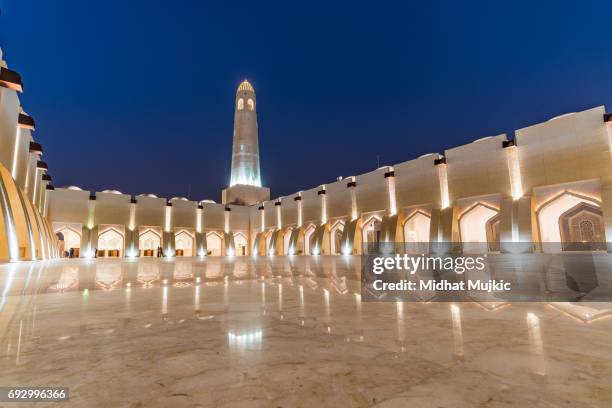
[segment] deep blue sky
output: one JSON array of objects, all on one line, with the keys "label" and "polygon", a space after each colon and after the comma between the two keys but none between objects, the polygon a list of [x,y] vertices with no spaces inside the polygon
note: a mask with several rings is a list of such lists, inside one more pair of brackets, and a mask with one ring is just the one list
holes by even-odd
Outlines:
[{"label": "deep blue sky", "polygon": [[508,132],[565,113],[604,104],[612,105],[612,33],[607,2],[496,2],[432,2],[256,1],[54,0],[0,0],[0,43],[10,67],[23,74],[25,89],[21,103],[37,122],[36,140],[42,142],[55,186],[72,184],[95,190],[114,188],[129,194],[152,193],[167,197],[186,195],[191,184],[191,199],[220,199],[220,191],[229,181],[234,92],[241,79],[249,78],[257,92],[263,181],[276,197],[376,168],[378,154],[381,164],[393,164],[490,135]]}]

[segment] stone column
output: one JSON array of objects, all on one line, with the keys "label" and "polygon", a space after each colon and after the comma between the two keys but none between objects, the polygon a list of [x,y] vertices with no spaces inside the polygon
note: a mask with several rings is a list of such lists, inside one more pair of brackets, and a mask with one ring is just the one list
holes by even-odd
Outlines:
[{"label": "stone column", "polygon": [[196,233],[195,237],[196,245],[196,254],[201,257],[206,256],[207,254],[206,235],[203,228],[204,224],[204,218],[203,205],[199,204],[196,210]]},{"label": "stone column", "polygon": [[281,233],[282,229],[281,199],[280,199],[275,202],[276,218],[276,229],[273,234],[271,241],[269,250],[270,254],[277,255],[281,255],[283,251],[283,237]]},{"label": "stone column", "polygon": [[43,174],[48,170],[47,164],[43,161],[39,160],[37,163],[37,168],[34,189],[34,195],[33,202],[40,212],[42,209],[41,205],[42,201],[42,197],[44,193],[45,184],[42,179]]},{"label": "stone column", "polygon": [[297,227],[292,230],[289,245],[289,254],[292,255],[298,253],[298,248],[297,250],[300,234],[302,234],[302,196],[298,193],[294,198],[295,203],[296,201],[298,216]]},{"label": "stone column", "polygon": [[226,206],[224,215],[225,219],[224,238],[224,251],[223,255],[235,256],[235,248],[233,236],[230,229],[230,224],[231,208],[228,206]]},{"label": "stone column", "polygon": [[96,252],[98,245],[98,226],[93,226],[90,228],[87,226],[83,226],[82,230],[81,243],[80,258],[93,258],[96,256]]},{"label": "stone column", "polygon": [[402,222],[402,217],[398,214],[397,209],[395,187],[395,176],[393,168],[391,167],[384,175],[387,185],[388,192],[387,209],[387,214],[384,215],[381,224],[381,242],[386,243],[381,249],[386,253],[399,252],[403,246],[395,248],[395,243],[399,243],[403,242],[402,230],[401,226]]},{"label": "stone column", "polygon": [[321,190],[318,191],[318,196],[320,197],[321,211],[321,224],[326,224],[328,220],[327,219],[327,203],[325,185],[321,186]]},{"label": "stone column", "polygon": [[135,258],[139,256],[139,233],[137,229],[129,229],[129,224],[126,228],[125,252],[124,256],[128,258]]},{"label": "stone column", "polygon": [[347,184],[347,188],[349,189],[351,200],[351,220],[346,223],[341,238],[341,253],[346,255],[351,254],[357,254],[361,253],[361,247],[362,243],[360,230],[361,228],[357,204],[356,189],[356,183],[354,177]]},{"label": "stone column", "polygon": [[126,235],[125,250],[124,257],[128,257],[132,258],[140,256],[139,249],[139,232],[136,226],[136,222],[137,200],[135,196],[132,196],[130,202],[128,223],[126,227]]},{"label": "stone column", "polygon": [[31,202],[34,203],[34,199],[36,179],[38,175],[37,164],[42,154],[42,147],[39,143],[31,142],[29,146],[28,165],[24,182],[24,188]]},{"label": "stone column", "polygon": [[312,255],[325,255],[330,253],[329,236],[329,231],[327,215],[327,204],[325,187],[324,184],[318,192],[318,196],[320,197],[321,209],[321,224],[316,229],[313,234],[312,248],[310,248]]},{"label": "stone column", "polygon": [[501,202],[500,214],[501,218],[500,223],[500,248],[501,252],[510,253],[522,253],[533,252],[534,249],[532,241],[532,225],[531,196],[527,195],[516,199],[509,197],[504,197]]},{"label": "stone column", "polygon": [[172,207],[172,203],[167,201],[165,211],[164,227],[162,239],[163,251],[165,257],[175,257],[175,235],[173,230]]}]

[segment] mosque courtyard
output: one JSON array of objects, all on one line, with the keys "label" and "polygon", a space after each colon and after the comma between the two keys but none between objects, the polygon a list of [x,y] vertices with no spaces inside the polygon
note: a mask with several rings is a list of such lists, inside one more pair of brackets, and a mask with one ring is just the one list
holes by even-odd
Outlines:
[{"label": "mosque courtyard", "polygon": [[271,257],[235,257],[72,260],[0,264],[0,384],[69,387],[70,401],[47,404],[51,406],[176,407],[302,406],[465,407],[529,406],[534,407],[604,407],[612,405],[612,344],[610,340],[612,303],[459,303],[360,302],[360,256]]}]

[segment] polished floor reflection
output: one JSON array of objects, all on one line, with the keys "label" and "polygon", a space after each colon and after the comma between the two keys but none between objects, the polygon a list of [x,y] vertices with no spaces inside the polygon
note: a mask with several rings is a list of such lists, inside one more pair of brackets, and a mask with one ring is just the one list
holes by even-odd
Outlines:
[{"label": "polished floor reflection", "polygon": [[612,303],[362,303],[360,298],[359,257],[322,257],[214,258],[202,259],[78,260],[0,265],[0,385],[69,386],[72,400],[52,406],[175,406],[258,406],[266,407],[319,406],[509,407],[612,407]]}]

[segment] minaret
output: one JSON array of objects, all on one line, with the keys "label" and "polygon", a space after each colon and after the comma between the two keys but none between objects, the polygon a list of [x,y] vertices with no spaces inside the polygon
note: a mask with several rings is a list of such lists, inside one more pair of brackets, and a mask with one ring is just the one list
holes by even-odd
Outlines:
[{"label": "minaret", "polygon": [[254,87],[245,79],[238,87],[236,92],[235,105],[233,138],[230,186],[222,192],[222,200],[224,204],[229,203],[251,205],[261,201],[268,200],[270,193],[268,188],[262,187],[261,182],[259,159],[258,134],[258,129],[256,107],[256,99]]},{"label": "minaret", "polygon": [[246,80],[239,85],[236,93],[233,140],[231,178],[230,187],[239,184],[261,187],[258,140],[258,132],[255,91],[251,84]]}]

